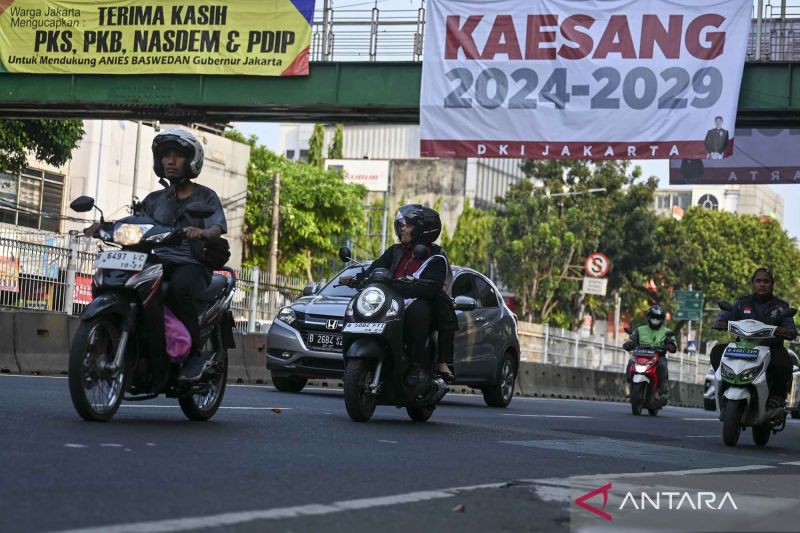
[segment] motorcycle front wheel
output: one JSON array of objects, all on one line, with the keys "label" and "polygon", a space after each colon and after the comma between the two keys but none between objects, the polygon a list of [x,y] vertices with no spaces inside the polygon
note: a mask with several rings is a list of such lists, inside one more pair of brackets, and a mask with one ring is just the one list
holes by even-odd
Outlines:
[{"label": "motorcycle front wheel", "polygon": [[70,349],[68,372],[68,380],[71,400],[76,411],[86,421],[108,421],[115,415],[123,398],[127,383],[126,362],[124,356],[118,369],[111,367],[120,341],[120,333],[115,323],[110,316],[100,316],[81,323],[77,330]]},{"label": "motorcycle front wheel", "polygon": [[723,424],[723,441],[726,446],[735,446],[741,433],[740,414],[740,404],[741,400],[727,400],[724,407]]},{"label": "motorcycle front wheel", "polygon": [[343,381],[345,406],[348,414],[352,420],[359,422],[365,422],[369,420],[375,411],[376,399],[367,389],[373,378],[374,362],[366,359],[347,359]]},{"label": "motorcycle front wheel", "polygon": [[178,397],[180,407],[186,417],[194,421],[206,421],[215,415],[222,401],[226,387],[228,368],[227,350],[223,346],[219,326],[210,335],[203,349],[203,354],[210,363],[210,367],[205,371],[201,386],[208,388],[202,393],[189,394]]},{"label": "motorcycle front wheel", "polygon": [[638,383],[633,383],[631,393],[630,401],[633,415],[637,416],[641,415],[645,400],[646,393],[645,389],[646,383],[640,382]]},{"label": "motorcycle front wheel", "polygon": [[428,420],[432,415],[435,408],[426,406],[424,407],[409,407],[406,409],[408,415],[413,421],[418,422],[424,422]]},{"label": "motorcycle front wheel", "polygon": [[760,425],[752,427],[752,436],[754,444],[761,446],[765,446],[768,442],[770,438],[771,434],[771,429],[768,422]]}]

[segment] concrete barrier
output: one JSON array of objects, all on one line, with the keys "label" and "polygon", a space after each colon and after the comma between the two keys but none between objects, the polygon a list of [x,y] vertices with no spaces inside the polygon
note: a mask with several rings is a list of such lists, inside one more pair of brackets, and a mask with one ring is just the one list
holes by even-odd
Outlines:
[{"label": "concrete barrier", "polygon": [[227,350],[228,360],[228,383],[241,384],[247,384],[251,382],[245,365],[244,354],[244,335],[235,331],[234,338],[237,347]]},{"label": "concrete barrier", "polygon": [[0,310],[0,339],[3,339],[0,343],[0,372],[5,373],[20,373],[20,368],[15,356],[15,337],[14,332],[15,312]]},{"label": "concrete barrier", "polygon": [[243,337],[243,346],[244,364],[250,380],[250,384],[265,384],[271,381],[266,368],[267,338],[262,334],[245,334]]},{"label": "concrete barrier", "polygon": [[36,311],[16,311],[14,323],[15,354],[22,374],[65,374],[67,370],[69,357],[69,335],[66,314]]}]

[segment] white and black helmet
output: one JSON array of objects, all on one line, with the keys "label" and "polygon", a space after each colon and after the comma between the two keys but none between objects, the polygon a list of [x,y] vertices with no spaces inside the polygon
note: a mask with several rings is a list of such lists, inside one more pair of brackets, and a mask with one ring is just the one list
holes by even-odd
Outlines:
[{"label": "white and black helmet", "polygon": [[657,329],[661,327],[666,319],[666,311],[661,305],[655,304],[650,307],[647,312],[646,316],[648,323],[653,329]]},{"label": "white and black helmet", "polygon": [[188,131],[176,128],[172,128],[158,133],[153,140],[152,146],[153,160],[153,168],[156,175],[160,178],[165,178],[164,170],[161,160],[164,154],[171,149],[177,149],[185,154],[187,160],[186,176],[191,179],[196,178],[200,173],[202,169],[204,160],[204,152],[202,144],[197,138]]}]

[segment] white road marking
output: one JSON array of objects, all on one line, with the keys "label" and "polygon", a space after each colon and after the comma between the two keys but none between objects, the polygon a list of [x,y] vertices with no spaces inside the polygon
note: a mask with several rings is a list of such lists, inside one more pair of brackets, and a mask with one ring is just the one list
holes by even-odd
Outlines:
[{"label": "white road marking", "polygon": [[146,446],[156,446],[156,444],[148,442],[147,444],[146,442]]},{"label": "white road marking", "polygon": [[122,448],[123,446],[122,444],[114,443],[101,443],[100,446],[103,447],[115,447]]},{"label": "white road marking", "polygon": [[687,436],[682,437],[684,438],[715,438],[720,436],[718,435],[691,435]]},{"label": "white road marking", "polygon": [[88,446],[87,445],[72,443],[66,443],[65,442],[64,447],[73,448],[88,448]]},{"label": "white road marking", "polygon": [[500,488],[509,485],[506,483],[492,483],[479,485],[415,492],[379,497],[341,501],[328,504],[312,504],[299,506],[219,514],[199,517],[190,517],[144,522],[100,526],[91,528],[68,530],[60,533],[151,533],[181,531],[216,527],[225,528],[256,521],[292,518],[303,516],[315,516],[331,514],[340,512],[398,505],[453,497],[461,493],[475,490]]},{"label": "white road marking", "polygon": [[523,414],[503,413],[502,416],[511,416],[526,417],[549,418],[562,418],[585,419],[590,419],[595,418],[591,416],[577,415],[554,415],[532,414]]},{"label": "white road marking", "polygon": [[[259,407],[237,406],[222,406],[218,409],[237,410],[271,410],[275,409],[284,410],[291,410],[294,408],[280,407]],[[180,407],[177,405],[149,405],[127,404],[122,404],[121,407],[132,408],[163,408],[176,409]]]},{"label": "white road marking", "polygon": [[800,466],[800,461],[793,461],[791,462],[785,462],[779,463],[782,465],[796,466]]},{"label": "white road marking", "polygon": [[718,418],[681,418],[682,420],[691,421],[712,421],[719,422]]},{"label": "white road marking", "polygon": [[0,373],[0,376],[5,377],[10,377],[33,378],[56,379],[67,379],[69,376],[57,376],[37,375],[15,374]]},{"label": "white road marking", "polygon": [[398,441],[386,440],[378,440],[378,442],[385,443],[393,444],[397,444],[399,443]]}]

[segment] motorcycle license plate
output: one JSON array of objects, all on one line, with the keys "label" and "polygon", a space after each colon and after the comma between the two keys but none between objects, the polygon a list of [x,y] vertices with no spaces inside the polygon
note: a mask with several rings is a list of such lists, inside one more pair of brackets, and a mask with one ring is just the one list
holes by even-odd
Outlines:
[{"label": "motorcycle license plate", "polygon": [[342,348],[343,344],[342,339],[342,335],[325,333],[309,332],[307,335],[307,346],[314,350],[330,352],[342,352]]},{"label": "motorcycle license plate", "polygon": [[632,354],[636,357],[640,357],[651,358],[655,356],[655,350],[651,349],[635,349]]},{"label": "motorcycle license plate", "polygon": [[742,348],[734,347],[732,348],[726,348],[724,355],[726,357],[744,359],[756,359],[760,352],[756,349]]},{"label": "motorcycle license plate", "polygon": [[129,251],[108,251],[99,253],[94,264],[94,269],[109,269],[116,270],[139,271],[143,270],[149,254]]},{"label": "motorcycle license plate", "polygon": [[374,334],[382,334],[385,328],[385,323],[348,323],[343,327],[343,332],[351,333]]}]

